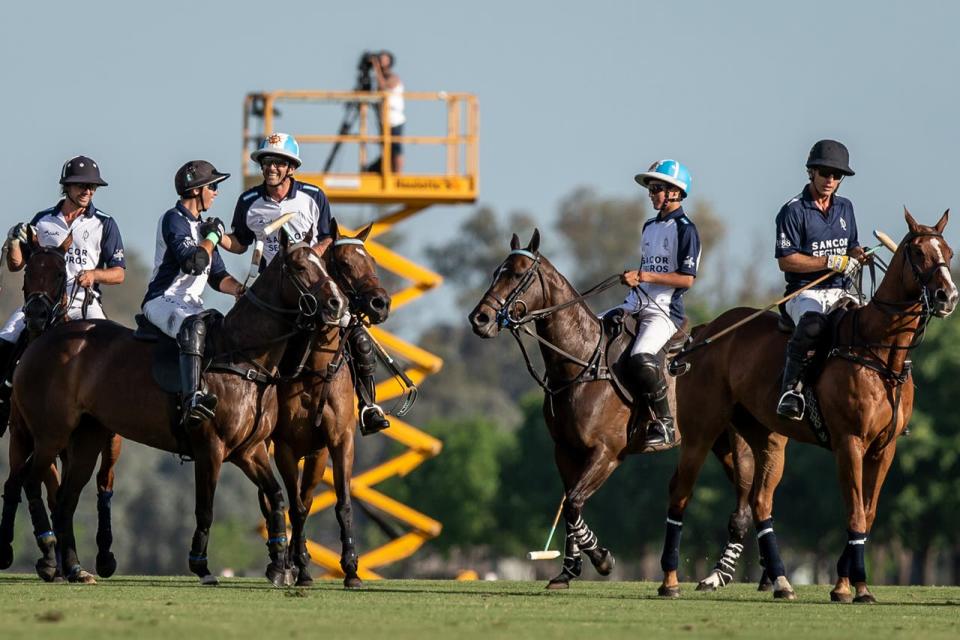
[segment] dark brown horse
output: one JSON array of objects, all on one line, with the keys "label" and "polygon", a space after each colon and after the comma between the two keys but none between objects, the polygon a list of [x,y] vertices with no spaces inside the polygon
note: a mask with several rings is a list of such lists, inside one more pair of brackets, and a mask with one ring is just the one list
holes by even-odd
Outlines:
[{"label": "dark brown horse", "polygon": [[[24,343],[36,338],[51,326],[65,321],[70,302],[68,295],[65,254],[73,242],[70,234],[59,247],[40,247],[32,228],[28,226],[28,241],[31,245],[31,252],[25,268],[23,284],[25,327]],[[110,549],[112,542],[110,503],[113,494],[114,468],[121,450],[121,439],[114,435],[100,453],[101,461],[97,477],[98,531],[96,537],[98,548],[96,563],[98,576],[109,577],[116,571],[116,561]],[[10,476],[4,486],[2,515],[0,519],[0,569],[6,569],[11,565],[14,557],[12,545],[15,519],[21,491],[18,483],[13,478],[15,469],[21,468],[32,448],[31,444],[23,442],[23,433],[15,429],[11,434],[9,448]],[[44,477],[49,507],[54,509],[59,481],[56,465],[52,464]]]},{"label": "dark brown horse", "polygon": [[[628,427],[632,409],[608,379],[596,379],[586,374],[584,363],[594,362],[597,351],[605,344],[600,322],[574,288],[539,251],[540,235],[536,230],[529,244],[522,250],[516,234],[511,241],[511,252],[495,273],[493,282],[469,317],[474,332],[482,338],[492,338],[519,316],[537,317],[535,324],[546,369],[544,417],[554,443],[554,456],[564,487],[563,513],[566,525],[565,555],[561,573],[549,582],[548,588],[566,588],[573,578],[579,577],[582,569],[581,553],[585,553],[601,575],[609,575],[615,559],[609,550],[602,547],[583,519],[582,508],[629,453],[640,453],[642,444],[634,438],[628,442]],[[715,437],[715,452],[729,472],[733,473],[729,439]],[[556,311],[541,311],[557,306]]]},{"label": "dark brown horse", "polygon": [[[114,433],[162,450],[184,453],[174,429],[181,417],[178,408],[151,378],[152,346],[134,339],[132,331],[109,321],[76,321],[53,328],[38,339],[21,360],[14,382],[12,426],[31,435],[34,447],[23,477],[38,542],[43,555],[36,567],[42,578],[52,578],[58,550],[68,579],[88,583],[94,579],[79,566],[73,529],[73,516],[80,491],[88,481],[98,453]],[[209,353],[215,356],[204,377],[207,386],[220,400],[216,416],[188,432],[187,441],[195,462],[196,496],[196,527],[189,557],[189,568],[206,584],[217,583],[208,568],[207,550],[215,490],[223,461],[237,465],[271,501],[268,577],[276,586],[294,581],[286,559],[285,517],[282,490],[271,470],[266,440],[274,428],[276,408],[275,372],[289,339],[317,321],[337,323],[347,307],[315,251],[303,242],[288,247],[284,236],[280,254],[227,315],[219,328],[211,328]],[[51,527],[40,497],[39,480],[60,450],[67,449],[68,459]]]},{"label": "dark brown horse", "polygon": [[[914,388],[908,364],[909,351],[919,343],[930,316],[945,317],[954,310],[959,296],[948,267],[954,253],[941,236],[949,217],[946,212],[933,228],[919,224],[905,211],[909,231],[896,250],[887,272],[870,303],[845,314],[836,327],[829,355],[814,388],[830,439],[825,444],[834,451],[842,495],[847,508],[848,542],[838,563],[838,580],[830,595],[833,601],[875,602],[867,586],[863,548],[875,518],[880,491],[896,450],[896,439],[909,422],[913,406]],[[659,593],[670,597],[680,593],[677,572],[681,523],[697,476],[711,445],[732,424],[752,449],[755,464],[750,500],[765,572],[774,583],[774,597],[795,598],[785,574],[773,530],[773,495],[783,473],[786,442],[790,439],[818,444],[809,416],[800,422],[783,419],[776,414],[780,374],[788,336],[777,329],[777,317],[768,313],[726,335],[711,346],[691,352],[685,359],[692,369],[677,380],[678,417],[684,434],[678,466],[671,483],[666,539],[662,560],[665,575]],[[694,335],[700,341],[745,318],[753,309],[736,308],[723,314]]]},{"label": "dark brown horse", "polygon": [[[320,482],[329,456],[333,464],[334,489],[337,499],[335,510],[341,533],[341,567],[345,575],[344,586],[357,589],[363,584],[357,573],[357,555],[353,538],[350,486],[354,456],[355,393],[349,367],[345,366],[343,341],[346,337],[338,327],[322,327],[313,337],[302,365],[293,378],[278,385],[279,414],[273,436],[274,458],[287,492],[292,530],[290,548],[298,573],[297,584],[304,587],[312,584],[304,528],[313,500],[314,491]],[[341,237],[334,223],[331,244],[325,252],[325,260],[329,271],[349,300],[356,321],[377,324],[387,319],[391,298],[380,285],[374,259],[364,250],[364,242],[373,226],[368,227],[355,237]],[[297,463],[305,458],[302,477]]]}]

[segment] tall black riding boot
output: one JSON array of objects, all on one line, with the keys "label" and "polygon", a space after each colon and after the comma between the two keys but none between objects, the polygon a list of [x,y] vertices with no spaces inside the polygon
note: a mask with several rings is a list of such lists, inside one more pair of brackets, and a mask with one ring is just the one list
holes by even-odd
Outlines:
[{"label": "tall black riding boot", "polygon": [[654,419],[648,425],[644,446],[644,450],[655,451],[669,449],[679,444],[668,400],[668,387],[657,356],[650,354],[637,354],[630,357],[629,366],[633,383],[633,392],[635,403],[646,401],[654,415]]},{"label": "tall black riding boot", "polygon": [[823,314],[808,311],[800,318],[787,346],[787,352],[780,397],[777,408],[778,415],[791,420],[802,421],[805,410],[805,401],[800,390],[800,385],[807,367],[825,330],[826,318]]},{"label": "tall black riding boot", "polygon": [[201,388],[201,379],[202,357],[206,335],[206,328],[201,317],[191,316],[184,321],[177,338],[180,349],[180,372],[184,414],[183,425],[188,429],[197,427],[203,422],[214,417],[218,400],[215,395],[204,392]]},{"label": "tall black riding boot", "polygon": [[375,377],[377,358],[372,339],[363,326],[357,326],[350,335],[350,348],[355,379],[355,387],[358,398],[359,422],[361,434],[365,436],[373,434],[388,428],[390,424],[381,407],[376,404],[375,390],[376,386]]}]

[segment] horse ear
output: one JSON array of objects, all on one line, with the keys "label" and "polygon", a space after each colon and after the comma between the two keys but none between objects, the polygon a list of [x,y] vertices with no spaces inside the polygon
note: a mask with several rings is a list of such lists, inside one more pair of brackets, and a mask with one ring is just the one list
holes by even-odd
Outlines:
[{"label": "horse ear", "polygon": [[537,253],[540,243],[540,233],[538,228],[535,228],[530,242],[527,248],[531,253]]},{"label": "horse ear", "polygon": [[39,242],[36,231],[35,226],[27,224],[27,240],[29,245],[34,249],[39,248]]},{"label": "horse ear", "polygon": [[371,223],[359,233],[356,238],[364,242],[365,242],[367,238],[371,232],[374,225]]},{"label": "horse ear", "polygon": [[514,233],[511,239],[510,246],[511,250],[518,250],[520,247],[520,240],[516,233]]},{"label": "horse ear", "polygon": [[290,238],[286,230],[282,225],[278,233],[278,238],[281,249],[281,253],[285,253],[288,247],[290,242]]},{"label": "horse ear", "polygon": [[905,219],[908,225],[909,230],[913,233],[917,233],[919,228],[919,224],[917,222],[905,206],[904,207],[904,213]]},{"label": "horse ear", "polygon": [[68,233],[64,240],[60,244],[57,249],[65,255],[72,245],[73,243],[73,238],[72,233]]},{"label": "horse ear", "polygon": [[938,233],[942,234],[944,229],[947,224],[949,216],[949,209],[947,209],[942,216],[940,220],[936,223],[935,228]]},{"label": "horse ear", "polygon": [[340,239],[340,234],[338,224],[335,218],[331,221],[331,232],[330,236],[333,242],[335,242]]}]

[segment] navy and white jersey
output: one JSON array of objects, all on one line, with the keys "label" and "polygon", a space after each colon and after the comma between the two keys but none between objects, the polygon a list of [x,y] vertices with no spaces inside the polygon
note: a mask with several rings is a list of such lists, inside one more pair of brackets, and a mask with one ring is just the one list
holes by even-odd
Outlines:
[{"label": "navy and white jersey", "polygon": [[181,266],[197,249],[202,239],[199,235],[199,228],[202,221],[199,216],[195,217],[179,201],[175,207],[164,213],[158,224],[156,240],[155,263],[148,289],[141,306],[148,301],[161,296],[202,306],[202,294],[209,278],[211,285],[216,286],[228,274],[217,248],[214,249],[210,262],[199,276],[182,271]]},{"label": "navy and white jersey", "polygon": [[[55,206],[36,214],[30,224],[36,229],[38,242],[43,247],[56,247],[61,245],[68,235],[72,236],[72,243],[65,255],[68,292],[72,289],[76,278],[83,271],[116,267],[125,268],[124,250],[120,231],[115,221],[109,215],[97,210],[91,202],[84,213],[76,217],[71,224],[67,223],[61,211],[63,199]],[[30,259],[30,246],[25,242],[22,246],[24,260]],[[99,282],[92,287],[99,297]]]},{"label": "navy and white jersey", "polygon": [[[646,221],[643,226],[641,271],[657,273],[678,273],[696,277],[701,254],[701,244],[696,226],[685,214],[681,207],[663,217],[657,216]],[[639,310],[649,306],[667,313],[678,327],[684,320],[683,295],[688,289],[648,283],[644,283],[631,290],[626,303],[634,303]]]},{"label": "navy and white jersey", "polygon": [[[797,253],[812,256],[846,255],[849,249],[859,246],[857,228],[853,206],[849,199],[834,195],[827,213],[821,212],[815,205],[808,184],[800,194],[783,205],[776,218],[777,237],[775,255],[777,259]],[[825,270],[805,273],[785,272],[786,293],[791,293],[829,272]],[[845,287],[843,274],[836,274],[814,287],[820,289]]]},{"label": "navy and white jersey", "polygon": [[244,192],[238,199],[232,223],[232,232],[239,242],[247,246],[252,245],[257,238],[264,241],[263,259],[261,263],[261,271],[279,251],[279,229],[268,237],[264,237],[263,232],[264,227],[281,216],[291,212],[296,214],[287,226],[295,233],[293,240],[298,242],[303,240],[312,232],[311,246],[331,234],[331,214],[328,200],[324,192],[318,187],[293,180],[288,194],[282,201],[278,202],[269,197],[263,184]]}]

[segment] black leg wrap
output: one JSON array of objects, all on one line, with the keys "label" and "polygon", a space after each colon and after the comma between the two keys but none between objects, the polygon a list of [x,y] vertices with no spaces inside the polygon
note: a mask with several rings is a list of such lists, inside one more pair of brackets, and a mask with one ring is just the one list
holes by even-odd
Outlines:
[{"label": "black leg wrap", "polygon": [[676,571],[679,566],[679,552],[682,530],[682,520],[674,518],[668,514],[666,521],[666,528],[663,551],[661,557],[661,569],[665,572]]},{"label": "black leg wrap", "polygon": [[194,534],[190,553],[188,558],[190,571],[202,578],[210,573],[208,567],[207,552],[207,548],[209,536],[209,530],[198,529]]},{"label": "black leg wrap", "polygon": [[848,531],[848,540],[843,553],[838,561],[837,566],[838,577],[843,578],[847,578],[853,583],[866,582],[865,553],[865,544],[867,537],[865,533]]},{"label": "black leg wrap", "polygon": [[97,506],[98,520],[98,529],[96,537],[97,548],[102,550],[109,549],[112,545],[113,540],[112,533],[111,500],[113,495],[113,491],[106,491],[98,494]]},{"label": "black leg wrap", "polygon": [[771,582],[775,582],[778,577],[785,576],[785,569],[782,560],[780,556],[775,534],[773,528],[773,519],[770,518],[756,523],[757,533],[761,559],[761,563],[765,571]]}]

